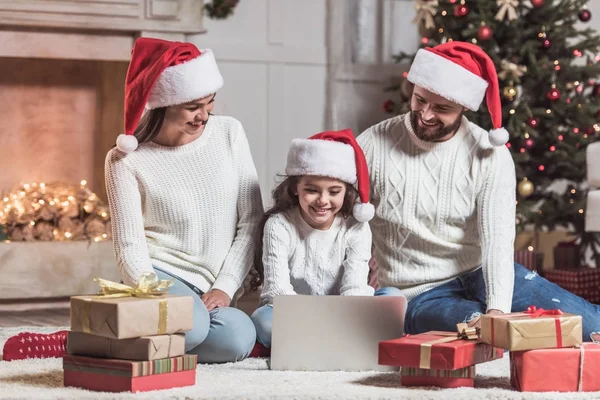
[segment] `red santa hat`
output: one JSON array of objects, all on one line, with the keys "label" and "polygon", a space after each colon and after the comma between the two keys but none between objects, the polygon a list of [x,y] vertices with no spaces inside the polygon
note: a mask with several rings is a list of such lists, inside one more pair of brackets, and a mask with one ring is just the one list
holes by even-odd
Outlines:
[{"label": "red santa hat", "polygon": [[293,139],[289,150],[285,172],[287,176],[300,176],[304,175],[325,176],[341,180],[352,185],[356,184],[359,195],[360,202],[353,206],[353,215],[358,222],[367,222],[374,217],[374,206],[369,203],[370,181],[366,160],[363,152],[350,129],[339,131],[330,131],[317,134],[307,139]]},{"label": "red santa hat", "polygon": [[133,134],[145,109],[152,109],[181,104],[213,94],[223,86],[223,79],[218,68],[213,54],[210,49],[199,50],[196,46],[190,43],[168,41],[152,38],[140,38],[135,41],[125,83],[125,133],[120,135],[117,139],[117,147],[122,151],[127,153],[136,150],[138,143]]},{"label": "red santa hat", "polygon": [[467,108],[473,111],[477,111],[485,95],[486,101],[493,127],[489,134],[490,143],[497,147],[503,145],[509,140],[509,134],[502,126],[502,110],[497,73],[493,62],[487,54],[479,47],[471,43],[452,41],[433,47],[429,47],[418,50],[407,77],[408,81],[429,91]]}]

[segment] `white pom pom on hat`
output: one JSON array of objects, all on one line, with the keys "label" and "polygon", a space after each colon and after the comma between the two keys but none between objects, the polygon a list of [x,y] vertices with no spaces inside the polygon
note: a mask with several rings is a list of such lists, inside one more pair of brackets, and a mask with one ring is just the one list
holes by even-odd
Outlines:
[{"label": "white pom pom on hat", "polygon": [[360,202],[353,206],[353,215],[358,222],[369,222],[374,216],[375,210],[373,205],[369,203],[370,187],[370,181],[367,163],[363,152],[350,129],[345,130],[324,132],[314,135],[307,139],[293,139],[289,150],[285,172],[287,176],[299,176],[306,175],[325,176],[341,180],[350,184],[356,184]]},{"label": "white pom pom on hat", "polygon": [[456,41],[452,41],[433,47],[429,47],[418,50],[407,76],[408,81],[476,112],[485,97],[493,128],[489,133],[489,140],[492,145],[499,146],[506,144],[509,139],[509,133],[502,126],[502,109],[497,72],[492,59],[479,47],[471,43]]},{"label": "white pom pom on hat", "polygon": [[117,148],[125,153],[134,152],[138,145],[137,139],[132,135],[138,125],[144,110],[181,104],[207,96],[215,92],[223,86],[223,79],[217,66],[213,52],[209,49],[199,50],[194,44],[185,42],[175,42],[152,38],[138,38],[134,44],[131,60],[127,73],[125,87],[125,132],[117,137]]}]

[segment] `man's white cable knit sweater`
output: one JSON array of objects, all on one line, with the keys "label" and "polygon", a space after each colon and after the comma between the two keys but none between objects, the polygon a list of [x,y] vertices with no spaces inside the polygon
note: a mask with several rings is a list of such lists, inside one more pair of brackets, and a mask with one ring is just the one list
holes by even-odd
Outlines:
[{"label": "man's white cable knit sweater", "polygon": [[371,223],[375,248],[374,254],[380,269],[379,285],[401,288],[409,300],[426,291],[449,281],[461,274],[474,270],[482,266],[487,289],[487,308],[510,312],[514,282],[515,194],[515,167],[509,151],[506,147],[494,147],[490,145],[487,132],[464,118],[456,135],[448,141],[435,143],[422,141],[414,135],[409,113],[384,121],[368,129],[357,138],[365,153],[370,171],[372,201],[376,208],[376,214]]},{"label": "man's white cable knit sweater", "polygon": [[312,295],[373,295],[374,289],[368,285],[369,262],[371,251],[371,232],[368,224],[357,222],[352,216],[345,219],[338,214],[329,230],[319,230],[313,228],[302,218],[298,206],[290,210],[270,216],[265,225],[263,239],[263,251],[264,281],[260,304],[272,303],[274,296],[299,294]]},{"label": "man's white cable knit sweater", "polygon": [[252,264],[256,230],[263,211],[260,190],[256,171],[242,125],[232,117],[211,116],[202,135],[191,143],[179,146],[162,146],[152,142],[141,144],[135,152],[125,154],[114,148],[107,155],[105,167],[106,181],[111,215],[114,250],[123,281],[127,284],[135,284],[143,273],[152,272],[155,266],[181,278],[205,292],[212,288],[222,290],[232,298],[243,282]]}]

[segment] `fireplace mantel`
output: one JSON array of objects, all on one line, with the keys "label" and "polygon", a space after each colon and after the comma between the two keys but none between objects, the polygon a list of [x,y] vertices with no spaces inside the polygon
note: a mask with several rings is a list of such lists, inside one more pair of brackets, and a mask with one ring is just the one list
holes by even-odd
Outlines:
[{"label": "fireplace mantel", "polygon": [[4,0],[0,1],[0,57],[17,57],[128,61],[134,38],[148,36],[176,40],[186,40],[187,35],[203,33],[202,16],[203,0]]}]

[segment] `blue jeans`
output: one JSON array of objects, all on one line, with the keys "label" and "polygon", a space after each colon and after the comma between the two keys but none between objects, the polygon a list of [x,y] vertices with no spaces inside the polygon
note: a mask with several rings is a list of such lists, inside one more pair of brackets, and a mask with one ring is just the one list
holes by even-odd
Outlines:
[{"label": "blue jeans", "polygon": [[[256,328],[257,341],[267,348],[271,348],[272,330],[273,304],[266,304],[255,310],[251,317],[252,321]],[[381,288],[375,291],[374,296],[403,296],[402,292],[399,289],[391,287],[384,288]]]},{"label": "blue jeans", "polygon": [[[462,275],[453,280],[419,295],[410,301],[408,305],[405,322],[405,333],[415,334],[433,330],[455,331],[457,322],[467,322],[486,312],[486,288],[481,267],[474,271]],[[515,277],[512,307],[512,312],[524,311],[531,305],[546,309],[560,309],[564,312],[581,315],[583,319],[583,341],[591,341],[591,335],[600,331],[600,306],[595,305],[528,270],[520,264],[515,263],[514,269]]]},{"label": "blue jeans", "polygon": [[196,287],[184,281],[177,277],[155,268],[157,275],[159,279],[169,279],[174,278],[174,284],[167,293],[185,296],[192,296],[194,300],[193,311],[193,330],[185,332],[185,350],[187,354],[197,354],[199,363],[220,363],[241,361],[247,357],[252,350],[256,340],[256,333],[253,323],[245,313],[238,309],[230,307],[216,308],[209,312],[201,299],[203,293]]}]

